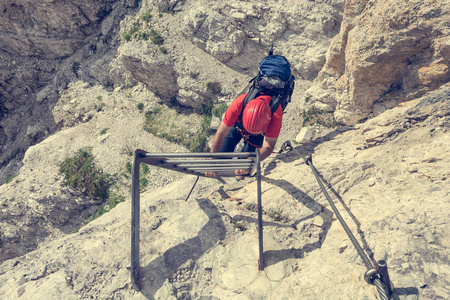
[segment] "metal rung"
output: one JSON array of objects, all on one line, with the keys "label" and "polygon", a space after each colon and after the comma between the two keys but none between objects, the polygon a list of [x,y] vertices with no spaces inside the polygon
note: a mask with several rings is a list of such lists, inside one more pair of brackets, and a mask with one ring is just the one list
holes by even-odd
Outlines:
[{"label": "metal rung", "polygon": [[227,163],[225,164],[234,163],[252,163],[255,161],[251,159],[225,159],[227,160],[219,159],[212,159],[192,160],[180,160],[170,159],[164,160],[165,159],[161,160],[161,163],[174,164],[182,164],[186,163],[193,164],[199,164],[197,163],[204,164],[220,164]]},{"label": "metal rung", "polygon": [[209,166],[205,167],[190,167],[184,168],[188,170],[201,171],[210,171],[218,170],[216,171],[223,170],[232,170],[234,171],[238,169],[250,169],[247,167],[248,168],[244,168],[233,166],[226,166],[220,167],[212,166]]},{"label": "metal rung", "polygon": [[142,158],[143,157],[164,158],[177,157],[181,158],[185,157],[194,158],[202,158],[202,157],[206,158],[210,157],[219,158],[217,157],[224,158],[241,158],[256,157],[256,156],[255,152],[250,152],[228,153],[224,152],[222,153],[144,153],[140,154]]},{"label": "metal rung", "polygon": [[236,168],[248,168],[252,167],[252,164],[251,163],[241,164],[200,164],[186,164],[182,163],[184,164],[178,164],[175,166],[182,168],[189,168],[196,167],[201,168],[208,167],[213,168],[218,167],[216,168],[224,167],[228,167],[232,166]]}]

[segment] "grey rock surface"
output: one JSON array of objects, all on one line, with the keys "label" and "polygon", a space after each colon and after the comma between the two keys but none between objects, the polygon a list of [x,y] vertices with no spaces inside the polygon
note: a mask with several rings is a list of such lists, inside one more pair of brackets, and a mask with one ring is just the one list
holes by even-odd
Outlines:
[{"label": "grey rock surface", "polygon": [[[49,2],[15,1],[1,4],[0,39],[0,184],[0,299],[378,299],[377,290],[362,279],[366,268],[335,216],[303,158],[311,156],[314,164],[336,193],[330,193],[359,242],[374,254],[374,258],[388,261],[396,299],[449,299],[449,159],[450,93],[448,65],[449,49],[446,1],[330,1],[245,2],[125,0],[121,1],[69,1]],[[283,125],[276,150],[287,140],[292,140],[296,151],[273,154],[263,163],[263,188],[265,271],[257,271],[256,182],[252,177],[242,181],[201,179],[189,201],[183,201],[196,178],[153,167],[146,174],[147,185],[142,192],[141,232],[142,292],[133,291],[130,284],[130,176],[127,172],[133,149],[155,152],[187,152],[186,147],[172,141],[193,139],[205,129],[200,111],[212,103],[231,103],[257,72],[257,64],[271,46],[291,61],[297,81],[293,99],[283,117]],[[64,185],[58,165],[82,147],[91,147],[100,168],[118,180],[117,192],[127,195],[126,200],[103,216],[82,227],[83,221],[105,203]],[[329,128],[319,122],[306,127],[306,111],[309,118],[334,115]],[[145,131],[150,115],[159,117],[150,131]],[[162,37],[163,43],[153,43],[150,37],[153,31]],[[342,127],[336,120],[352,125]]]}]

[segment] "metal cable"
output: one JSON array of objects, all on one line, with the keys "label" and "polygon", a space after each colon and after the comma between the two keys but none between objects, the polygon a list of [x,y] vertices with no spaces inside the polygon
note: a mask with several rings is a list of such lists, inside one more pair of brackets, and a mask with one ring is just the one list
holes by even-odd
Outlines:
[{"label": "metal cable", "polygon": [[[371,262],[358,242],[348,226],[337,209],[331,198],[327,192],[321,180],[317,170],[312,163],[311,156],[305,161],[308,166],[310,166],[317,181],[322,191],[326,197],[334,213],[344,229],[357,251],[366,266],[368,270],[372,270],[374,268]],[[373,278],[373,282],[377,289],[380,295],[381,299],[386,300],[390,300],[379,277],[376,274]]]}]

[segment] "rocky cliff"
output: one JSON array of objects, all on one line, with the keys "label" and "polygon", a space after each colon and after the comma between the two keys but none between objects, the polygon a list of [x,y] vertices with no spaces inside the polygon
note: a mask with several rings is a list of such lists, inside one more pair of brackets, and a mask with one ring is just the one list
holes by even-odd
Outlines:
[{"label": "rocky cliff", "polygon": [[[60,1],[36,3],[31,1],[2,2],[0,24],[0,168],[0,225],[0,298],[10,299],[135,299],[377,299],[376,289],[361,280],[366,269],[331,211],[309,169],[295,152],[273,155],[264,163],[263,196],[265,227],[266,271],[257,273],[257,242],[254,207],[256,183],[251,179],[241,182],[203,179],[188,202],[182,201],[195,178],[152,167],[145,176],[147,184],[142,195],[142,238],[143,290],[139,294],[131,289],[129,278],[130,205],[128,168],[131,150],[139,148],[154,152],[183,152],[205,129],[202,111],[210,105],[228,104],[244,88],[271,44],[291,61],[297,81],[293,102],[288,106],[279,143],[297,137],[296,149],[303,156],[312,155],[314,163],[339,196],[335,199],[361,243],[378,258],[388,261],[397,299],[445,299],[450,297],[447,280],[449,265],[448,212],[449,114],[449,43],[448,4],[444,1],[299,1],[271,2],[149,1]],[[117,191],[127,199],[108,213],[80,228],[84,221],[104,202],[65,185],[59,168],[62,161],[84,147],[91,147],[100,168],[115,178]]]}]

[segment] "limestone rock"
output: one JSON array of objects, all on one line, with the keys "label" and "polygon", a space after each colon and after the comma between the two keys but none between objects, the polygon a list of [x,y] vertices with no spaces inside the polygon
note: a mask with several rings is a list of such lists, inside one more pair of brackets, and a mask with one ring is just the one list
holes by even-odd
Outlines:
[{"label": "limestone rock", "polygon": [[122,60],[124,68],[131,73],[134,78],[138,81],[144,83],[146,87],[156,95],[168,101],[177,94],[178,88],[174,71],[172,66],[166,65],[158,65],[150,63],[136,57],[124,56],[123,55]]},{"label": "limestone rock", "polygon": [[[195,178],[186,176],[165,186],[141,193],[141,276],[142,290],[138,293],[131,289],[129,275],[130,201],[119,204],[115,209],[72,234],[63,235],[29,253],[4,261],[0,266],[0,297],[5,298],[25,298],[72,299],[95,297],[132,299],[137,298],[168,299],[185,298],[226,297],[240,299],[276,299],[291,298],[332,299],[338,294],[349,299],[380,299],[376,288],[364,282],[361,277],[367,269],[324,198],[311,171],[293,151],[268,158],[263,168],[262,196],[263,206],[265,271],[257,272],[258,249],[255,205],[257,185],[253,178],[238,183],[232,178],[226,179],[225,184],[213,179],[201,179],[188,202],[183,197],[189,192]],[[295,147],[301,156],[312,154],[312,160],[322,177],[334,188],[333,200],[358,241],[374,253],[374,258],[387,260],[395,296],[402,300],[414,298],[439,299],[448,295],[446,276],[449,264],[448,213],[448,181],[450,113],[449,98],[450,87],[448,83],[436,91],[413,101],[407,102],[347,131],[336,131],[319,141]],[[35,147],[27,154],[25,164],[29,166],[42,160],[45,165],[51,165],[54,158],[42,150],[52,151],[57,140],[70,139],[68,128]],[[17,235],[20,227],[3,226],[2,242]],[[2,195],[14,192],[19,183],[2,187]],[[366,141],[380,136],[379,143],[364,147]],[[40,207],[31,201],[28,210]],[[35,210],[42,216],[45,210]],[[123,131],[130,133],[131,125]],[[402,130],[392,131],[402,126]]]},{"label": "limestone rock", "polygon": [[343,21],[340,33],[335,37],[327,53],[327,62],[321,72],[322,75],[332,75],[337,79],[335,86],[336,92],[335,97],[337,103],[335,116],[338,121],[353,125],[360,120],[377,114],[384,110],[394,107],[398,103],[421,95],[428,91],[441,85],[449,80],[448,59],[443,58],[443,53],[448,52],[445,40],[448,35],[448,28],[439,16],[449,14],[448,7],[433,1],[404,1],[400,3],[388,0],[384,0],[372,5],[355,2],[346,2]]}]

